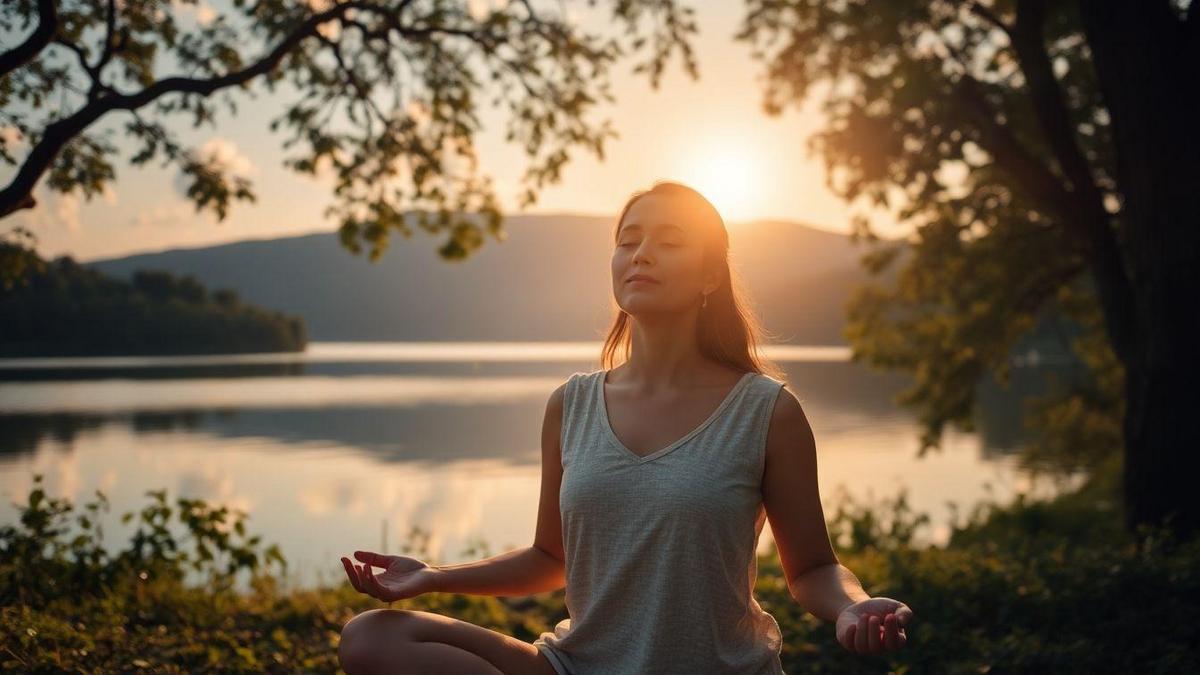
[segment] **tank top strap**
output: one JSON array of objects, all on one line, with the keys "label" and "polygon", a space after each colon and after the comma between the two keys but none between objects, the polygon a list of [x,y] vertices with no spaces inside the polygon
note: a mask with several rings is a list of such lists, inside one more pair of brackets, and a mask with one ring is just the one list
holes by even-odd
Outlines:
[{"label": "tank top strap", "polygon": [[741,443],[750,450],[753,458],[752,465],[756,471],[755,475],[761,478],[765,465],[766,446],[769,426],[776,403],[785,383],[763,373],[755,373],[742,393],[742,399],[739,403],[739,414],[728,418],[725,423],[738,427],[732,431],[734,437],[739,438]]},{"label": "tank top strap", "polygon": [[598,371],[576,371],[570,375],[564,385],[563,404],[560,438],[560,460],[564,467],[573,459],[572,455],[577,452],[581,440],[580,435],[587,423],[590,405],[591,379]]}]

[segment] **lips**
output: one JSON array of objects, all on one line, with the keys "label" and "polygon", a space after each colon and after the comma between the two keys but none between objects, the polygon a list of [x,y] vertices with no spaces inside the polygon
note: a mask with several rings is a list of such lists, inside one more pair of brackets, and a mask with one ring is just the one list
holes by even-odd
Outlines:
[{"label": "lips", "polygon": [[657,280],[647,275],[642,274],[638,274],[632,276],[627,279],[627,283],[641,282],[646,283],[655,284],[659,283]]}]

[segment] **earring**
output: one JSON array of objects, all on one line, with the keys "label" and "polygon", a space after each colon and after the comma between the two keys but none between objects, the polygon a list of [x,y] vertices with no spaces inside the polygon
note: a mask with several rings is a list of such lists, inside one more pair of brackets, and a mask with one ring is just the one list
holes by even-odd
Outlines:
[{"label": "earring", "polygon": [[703,299],[702,308],[705,308],[707,304],[707,293],[706,293],[704,294],[703,295]]}]

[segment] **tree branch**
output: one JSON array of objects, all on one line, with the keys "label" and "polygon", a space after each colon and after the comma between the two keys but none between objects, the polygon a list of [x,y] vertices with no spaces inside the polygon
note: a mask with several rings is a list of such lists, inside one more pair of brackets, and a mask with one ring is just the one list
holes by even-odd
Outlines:
[{"label": "tree branch", "polygon": [[973,114],[971,119],[976,125],[981,135],[979,141],[982,148],[995,157],[997,163],[1017,185],[1049,213],[1053,213],[1059,219],[1069,219],[1071,215],[1069,196],[1058,177],[1021,143],[1008,126],[997,121],[997,112],[983,93],[980,82],[964,69],[956,85],[956,90],[959,98]]},{"label": "tree branch", "polygon": [[1131,279],[1109,215],[1103,205],[1103,196],[1077,143],[1069,112],[1046,50],[1042,33],[1045,16],[1044,0],[1018,0],[1013,44],[1025,74],[1034,110],[1048,145],[1071,183],[1068,198],[1073,213],[1062,222],[1091,250],[1093,263],[1102,270],[1123,310],[1128,310],[1132,297]]},{"label": "tree branch", "polygon": [[1059,268],[1046,271],[1041,275],[1034,274],[1030,276],[1026,285],[1015,297],[1011,303],[1009,309],[1021,312],[1033,312],[1044,303],[1046,296],[1053,293],[1061,286],[1073,280],[1088,269],[1086,262],[1079,261],[1063,265]]},{"label": "tree branch", "polygon": [[1071,214],[1068,194],[1057,176],[1033,153],[1028,150],[1012,132],[1010,128],[997,120],[998,114],[983,91],[981,82],[972,75],[968,65],[969,60],[961,50],[949,41],[943,40],[937,43],[946,49],[946,59],[958,64],[961,73],[959,79],[954,83],[957,96],[973,114],[971,119],[977,126],[981,135],[979,141],[984,150],[995,157],[997,163],[1024,192],[1041,205],[1044,210],[1059,219],[1068,219]]},{"label": "tree branch", "polygon": [[320,41],[327,45],[333,54],[340,70],[345,73],[344,84],[350,85],[362,100],[367,110],[368,135],[374,135],[374,128],[371,113],[375,112],[386,129],[390,121],[388,117],[376,104],[370,93],[359,78],[357,74],[347,63],[344,58],[339,44],[319,32],[315,35]]},{"label": "tree branch", "polygon": [[967,4],[968,10],[984,19],[995,27],[999,29],[1006,34],[1011,42],[1013,41],[1012,29],[1009,25],[999,18],[992,9],[976,1],[972,1]]},{"label": "tree branch", "polygon": [[[9,185],[0,191],[0,219],[21,208],[31,208],[36,205],[32,192],[36,182],[47,169],[64,146],[75,136],[105,114],[114,110],[135,110],[168,93],[192,93],[206,96],[219,89],[244,83],[275,68],[303,39],[316,34],[318,25],[340,16],[355,5],[361,6],[366,3],[345,3],[309,17],[263,58],[248,67],[211,79],[180,77],[165,78],[134,94],[118,94],[93,100],[73,114],[48,124],[42,138],[31,150],[25,162]],[[377,9],[373,5],[364,9]]]},{"label": "tree branch", "polygon": [[[359,0],[335,5],[329,9],[311,16],[301,23],[265,56],[248,67],[216,77],[205,79],[178,76],[165,78],[133,94],[114,93],[110,96],[94,99],[73,114],[48,124],[44,133],[10,184],[0,191],[0,219],[22,208],[31,208],[37,204],[31,193],[37,180],[42,176],[65,145],[74,137],[105,114],[115,110],[135,110],[169,93],[189,93],[207,96],[220,89],[242,84],[271,71],[305,38],[319,35],[318,27],[325,22],[340,19],[349,11],[358,10],[377,13],[392,27],[406,37],[417,37],[440,33],[468,37],[488,50],[495,47],[494,37],[482,32],[448,27],[413,28],[400,23],[399,17],[412,0],[404,0],[393,8],[384,8],[368,0]],[[94,77],[96,70],[88,65],[76,46],[63,42],[67,47],[75,49],[85,69]],[[534,96],[534,90],[521,77],[522,85]],[[48,0],[42,0],[43,4],[48,5],[52,14],[54,5]],[[503,64],[516,67],[504,59],[500,59]]]},{"label": "tree branch", "polygon": [[[1045,15],[1045,9],[1042,0],[1019,0],[1017,21],[1013,31],[1013,45],[1024,71],[1035,113],[1047,142],[1064,173],[1064,177],[1070,181],[1076,208],[1089,217],[1099,216],[1107,220],[1102,208],[1101,196],[1085,160],[1077,144],[1068,109],[1045,47],[1042,31]],[[1084,200],[1091,201],[1090,209]]]},{"label": "tree branch", "polygon": [[15,48],[0,54],[0,78],[4,78],[10,73],[31,60],[52,41],[58,26],[58,18],[54,0],[38,0],[39,23],[33,34],[24,42]]},{"label": "tree branch", "polygon": [[98,92],[106,88],[100,80],[100,75],[111,58],[124,44],[125,33],[116,36],[116,15],[115,0],[108,0],[106,22],[106,31],[104,43],[104,51],[94,68],[95,72],[93,86],[89,91],[88,98],[94,98]]}]

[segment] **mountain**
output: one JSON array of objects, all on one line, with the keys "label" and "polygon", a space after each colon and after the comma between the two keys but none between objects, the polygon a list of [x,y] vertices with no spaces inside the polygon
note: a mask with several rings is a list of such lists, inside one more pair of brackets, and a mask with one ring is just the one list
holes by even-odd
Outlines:
[{"label": "mountain", "polygon": [[[84,263],[106,274],[129,279],[136,269],[156,269],[194,277],[206,286],[232,289],[247,302],[304,318],[311,341],[351,341],[598,340],[603,338],[616,307],[613,297],[610,262],[613,246],[612,218],[562,214],[513,215],[505,218],[506,241],[490,240],[466,261],[451,263],[436,257],[438,240],[420,231],[410,239],[394,233],[389,249],[376,264],[341,247],[334,231],[266,240],[249,240],[202,248],[168,250]],[[854,245],[848,237],[793,222],[758,221],[730,227],[731,262],[746,283],[753,305],[766,328],[785,342],[800,344],[842,344],[843,307],[853,287],[869,278],[857,263],[866,246]]]}]

